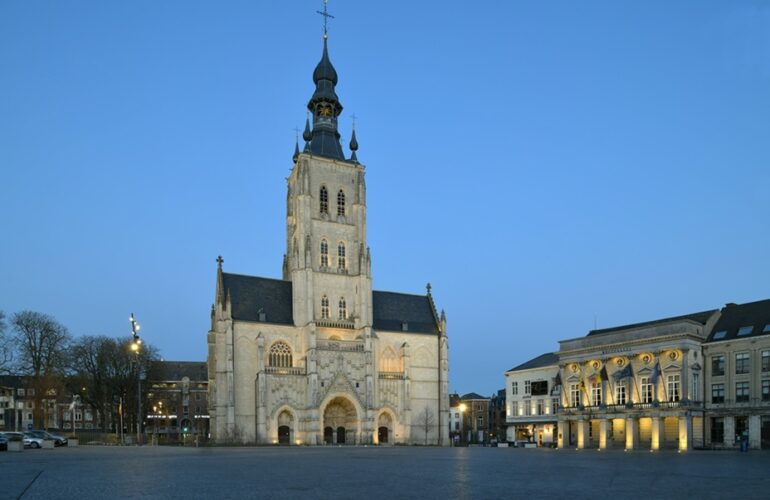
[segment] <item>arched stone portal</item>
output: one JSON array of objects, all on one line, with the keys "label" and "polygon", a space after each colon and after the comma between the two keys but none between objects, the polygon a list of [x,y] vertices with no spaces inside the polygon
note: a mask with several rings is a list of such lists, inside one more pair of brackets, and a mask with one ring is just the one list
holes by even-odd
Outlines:
[{"label": "arched stone portal", "polygon": [[[323,417],[324,438],[325,442],[332,444],[356,444],[356,440],[359,430],[358,414],[355,407],[351,401],[344,397],[336,397],[327,404],[324,410]],[[329,437],[330,428],[333,434]]]},{"label": "arched stone portal", "polygon": [[377,444],[387,444],[391,442],[393,434],[393,420],[390,414],[386,412],[384,412],[379,415],[377,423]]},{"label": "arched stone portal", "polygon": [[278,443],[282,445],[290,445],[292,441],[294,431],[293,426],[294,417],[287,409],[280,412],[277,418],[278,432]]}]

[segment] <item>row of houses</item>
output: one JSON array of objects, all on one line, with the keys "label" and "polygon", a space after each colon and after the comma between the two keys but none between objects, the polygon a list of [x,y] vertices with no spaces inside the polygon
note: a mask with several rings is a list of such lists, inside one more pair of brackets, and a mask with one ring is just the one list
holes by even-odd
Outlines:
[{"label": "row of houses", "polygon": [[[207,437],[209,432],[208,393],[207,366],[205,362],[173,361],[155,361],[149,371],[152,376],[142,381],[143,417],[142,427],[144,434],[158,440],[173,439],[186,434]],[[118,435],[123,431],[130,434],[136,432],[136,428],[130,428],[128,415],[123,415],[123,402],[116,402],[114,414],[106,415],[103,420],[94,408],[85,403],[71,404],[79,399],[61,383],[58,389],[49,389],[43,398],[37,398],[30,377],[10,375],[0,377],[0,431],[21,431],[33,428],[33,414],[36,404],[43,404],[43,428],[65,432],[96,431],[104,424],[104,428]]]},{"label": "row of houses", "polygon": [[745,441],[749,448],[770,448],[770,299],[744,304],[727,304],[724,308],[605,329],[593,330],[583,337],[560,341],[558,351],[543,354],[505,372],[505,408],[508,442],[529,442],[544,446],[587,448],[661,449],[732,448]]}]

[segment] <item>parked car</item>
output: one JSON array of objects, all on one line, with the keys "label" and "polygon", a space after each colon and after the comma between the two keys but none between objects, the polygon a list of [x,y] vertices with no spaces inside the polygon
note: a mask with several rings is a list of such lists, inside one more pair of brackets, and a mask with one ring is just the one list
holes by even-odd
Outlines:
[{"label": "parked car", "polygon": [[32,441],[24,433],[20,432],[12,432],[8,431],[1,434],[8,440],[22,440],[24,448],[28,448],[32,447]]},{"label": "parked car", "polygon": [[64,436],[56,435],[52,434],[44,430],[31,430],[26,432],[29,435],[43,439],[49,439],[54,441],[54,446],[67,446],[67,440]]},{"label": "parked car", "polygon": [[[24,445],[26,449],[26,447],[35,448],[42,448],[42,446],[44,439],[40,437],[36,437],[28,432],[24,432]],[[27,444],[29,441],[29,447]]]}]

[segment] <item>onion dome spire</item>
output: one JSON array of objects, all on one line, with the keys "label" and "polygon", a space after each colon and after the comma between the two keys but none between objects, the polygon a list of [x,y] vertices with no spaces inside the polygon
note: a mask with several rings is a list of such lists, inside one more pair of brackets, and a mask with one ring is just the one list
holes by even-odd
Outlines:
[{"label": "onion dome spire", "polygon": [[309,152],[317,155],[341,160],[345,159],[339,140],[340,136],[337,127],[337,119],[343,108],[335,91],[335,87],[338,81],[338,75],[330,60],[328,52],[328,20],[333,17],[327,11],[327,0],[324,0],[324,12],[317,12],[324,17],[324,25],[323,48],[322,56],[313,73],[313,81],[316,87],[307,107],[313,116],[312,130],[309,142]]}]

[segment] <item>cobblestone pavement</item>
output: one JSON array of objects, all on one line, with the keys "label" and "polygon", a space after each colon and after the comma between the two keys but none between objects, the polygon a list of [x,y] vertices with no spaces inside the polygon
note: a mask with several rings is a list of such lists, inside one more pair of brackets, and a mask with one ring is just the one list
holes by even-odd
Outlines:
[{"label": "cobblestone pavement", "polygon": [[770,498],[770,452],[656,452],[642,452],[487,448],[335,447],[251,448],[85,447],[25,451],[21,453],[0,452],[0,498],[51,499],[142,498],[376,499],[431,498],[588,498],[596,500],[599,495],[612,494],[621,499],[640,498]]}]

